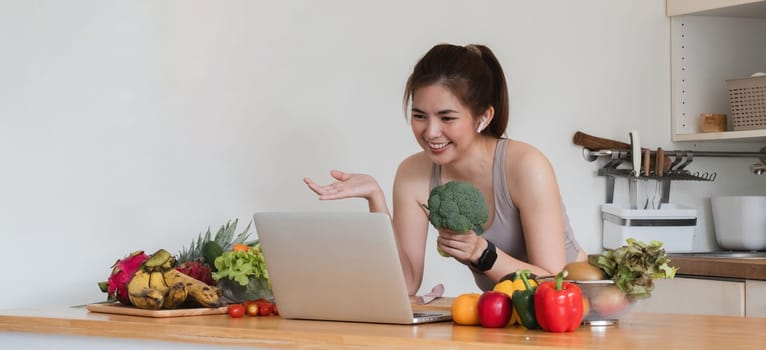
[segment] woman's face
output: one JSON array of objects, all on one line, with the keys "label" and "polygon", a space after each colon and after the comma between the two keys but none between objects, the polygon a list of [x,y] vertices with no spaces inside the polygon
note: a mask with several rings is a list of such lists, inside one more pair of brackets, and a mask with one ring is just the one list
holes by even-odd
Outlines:
[{"label": "woman's face", "polygon": [[476,138],[478,134],[476,130],[478,123],[468,110],[450,90],[440,84],[435,84],[416,89],[413,95],[411,118],[411,128],[418,143],[435,164],[447,164],[457,159],[469,146]]}]

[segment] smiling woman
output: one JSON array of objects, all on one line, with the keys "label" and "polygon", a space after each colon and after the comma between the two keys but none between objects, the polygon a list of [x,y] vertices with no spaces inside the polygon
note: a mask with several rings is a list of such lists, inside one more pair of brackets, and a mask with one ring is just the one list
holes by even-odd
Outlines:
[{"label": "smiling woman", "polygon": [[[392,218],[400,254],[400,261],[410,294],[416,293],[423,279],[426,241],[429,221],[420,204],[428,202],[430,191],[442,184],[455,180],[470,183],[481,191],[489,211],[489,221],[482,227],[484,234],[480,237],[472,230],[465,234],[438,227],[437,249],[468,267],[474,276],[477,286],[489,291],[500,278],[519,269],[527,269],[539,275],[556,274],[569,261],[583,260],[586,256],[575,239],[562,203],[553,169],[544,155],[531,145],[504,137],[509,118],[507,85],[502,67],[493,52],[487,46],[439,44],[433,47],[415,66],[406,83],[404,95],[405,112],[411,106],[410,126],[414,137],[423,150],[401,161],[395,177],[393,195],[394,214]],[[389,213],[383,191],[372,176],[332,170],[331,175],[336,181],[327,185],[320,185],[308,178],[303,181],[324,200],[358,197],[367,199],[371,211]]]}]

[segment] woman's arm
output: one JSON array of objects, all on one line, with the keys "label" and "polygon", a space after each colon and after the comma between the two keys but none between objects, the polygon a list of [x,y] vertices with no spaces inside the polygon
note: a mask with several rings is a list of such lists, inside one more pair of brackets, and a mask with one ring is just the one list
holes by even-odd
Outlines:
[{"label": "woman's arm", "polygon": [[[477,264],[480,257],[488,245],[486,239],[477,235],[472,232],[468,233],[456,233],[445,230],[440,230],[439,235],[438,242],[442,250],[456,259],[465,263],[473,264]],[[545,276],[555,274],[537,265],[519,260],[507,254],[499,249],[496,249],[497,258],[492,268],[483,272],[492,280],[497,281],[510,273],[523,269],[527,270],[539,276]]]},{"label": "woman's arm", "polygon": [[512,198],[519,211],[526,244],[526,249],[530,264],[535,265],[549,274],[554,274],[561,270],[567,263],[564,235],[563,210],[558,184],[552,167],[546,157],[536,149],[523,143],[516,143],[519,148],[519,152],[511,152],[515,157],[516,165],[506,171],[510,173],[507,179]]},{"label": "woman's arm", "polygon": [[367,199],[370,212],[378,212],[390,215],[386,202],[384,194],[376,180],[372,176],[365,174],[346,173],[339,170],[333,170],[329,173],[336,181],[327,185],[320,185],[309,178],[304,178],[303,180],[311,190],[318,194],[320,200],[331,200],[349,198],[362,198]]},{"label": "woman's arm", "polygon": [[424,268],[425,250],[428,228],[428,217],[421,204],[427,203],[429,190],[430,163],[420,153],[408,158],[401,163],[397,171],[394,183],[393,200],[394,215],[393,224],[399,253],[400,261],[409,295],[417,294],[422,282]]}]

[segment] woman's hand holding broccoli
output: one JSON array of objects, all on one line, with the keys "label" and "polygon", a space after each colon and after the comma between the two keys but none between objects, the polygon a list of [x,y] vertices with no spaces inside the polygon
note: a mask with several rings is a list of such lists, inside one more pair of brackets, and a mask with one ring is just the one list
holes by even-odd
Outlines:
[{"label": "woman's hand holding broccoli", "polygon": [[[482,226],[488,219],[488,210],[482,192],[468,182],[456,181],[450,181],[431,190],[426,208],[429,210],[429,221],[440,233],[438,251],[443,256],[453,256],[460,260],[468,260],[477,246],[478,235],[484,232]],[[448,247],[452,254],[446,254],[441,247]],[[476,234],[458,237],[472,231]]]},{"label": "woman's hand holding broccoli", "polygon": [[480,256],[482,252],[486,249],[487,245],[485,241],[472,231],[460,233],[445,229],[439,229],[439,235],[437,239],[437,251],[443,256],[447,257],[451,256],[464,263],[472,262]]}]

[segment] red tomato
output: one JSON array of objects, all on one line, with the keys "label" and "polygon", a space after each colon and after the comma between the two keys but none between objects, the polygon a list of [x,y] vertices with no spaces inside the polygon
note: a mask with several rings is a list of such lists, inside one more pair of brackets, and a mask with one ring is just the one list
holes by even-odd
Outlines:
[{"label": "red tomato", "polygon": [[258,316],[259,314],[259,305],[251,302],[249,303],[246,302],[245,307],[246,314],[249,316]]},{"label": "red tomato", "polygon": [[279,314],[277,306],[277,304],[273,304],[273,314],[278,316]]},{"label": "red tomato", "polygon": [[259,315],[263,316],[267,316],[272,314],[274,309],[274,304],[270,303],[261,303],[259,306]]},{"label": "red tomato", "polygon": [[227,309],[229,316],[233,318],[238,318],[242,317],[245,313],[245,309],[243,305],[241,304],[230,304]]}]

